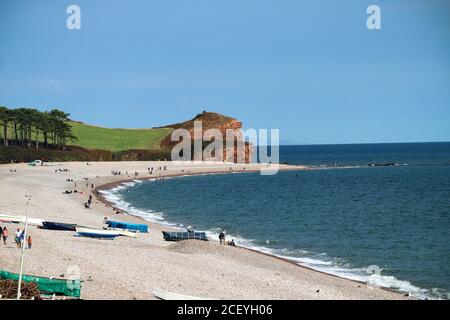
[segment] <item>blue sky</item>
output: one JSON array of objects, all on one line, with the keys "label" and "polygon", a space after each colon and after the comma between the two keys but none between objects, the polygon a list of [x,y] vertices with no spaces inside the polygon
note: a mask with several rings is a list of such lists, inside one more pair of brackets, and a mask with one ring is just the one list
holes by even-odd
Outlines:
[{"label": "blue sky", "polygon": [[[241,119],[247,128],[279,128],[281,141],[293,143],[355,143],[380,142],[450,141],[450,2],[445,0],[400,0],[368,1],[234,0],[62,1],[18,1],[0,1],[0,104],[12,107],[35,107],[43,110],[58,107],[70,113],[74,119],[102,126],[135,128],[158,126],[187,119],[204,110],[219,112]],[[382,30],[369,31],[366,26],[366,8],[372,4],[380,5],[382,15]],[[81,7],[81,30],[67,30],[66,25],[66,7],[75,3]]]}]

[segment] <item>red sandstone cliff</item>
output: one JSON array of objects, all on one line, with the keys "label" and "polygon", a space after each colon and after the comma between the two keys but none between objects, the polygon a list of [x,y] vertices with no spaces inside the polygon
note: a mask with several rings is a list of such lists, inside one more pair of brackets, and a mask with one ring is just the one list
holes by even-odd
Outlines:
[{"label": "red sandstone cliff", "polygon": [[[203,111],[205,112],[200,114],[188,121],[167,126],[168,127],[176,129],[180,128],[188,130],[192,138],[192,143],[194,143],[194,121],[200,121],[202,126],[203,148],[210,144],[210,140],[211,134],[205,133],[208,129],[216,129],[221,132],[224,140],[223,143],[223,158],[232,162],[237,162],[241,159],[247,163],[251,161],[252,150],[253,146],[249,143],[245,143],[244,138],[241,131],[242,127],[242,122],[230,117],[216,113]],[[227,149],[225,140],[226,138],[227,130],[232,130],[232,134],[234,135],[235,139],[234,147],[228,148]],[[171,141],[171,135],[168,135],[161,143],[162,148],[171,148],[179,142]],[[238,149],[238,141],[243,147],[242,149]],[[238,152],[241,152],[241,158],[238,157]],[[207,161],[212,159],[203,159]]]}]

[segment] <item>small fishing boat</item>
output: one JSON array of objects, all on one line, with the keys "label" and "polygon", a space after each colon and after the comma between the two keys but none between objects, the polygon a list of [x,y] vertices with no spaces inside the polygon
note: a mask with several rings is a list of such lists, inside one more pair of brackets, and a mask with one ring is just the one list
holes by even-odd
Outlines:
[{"label": "small fishing boat", "polygon": [[148,226],[145,224],[141,224],[124,222],[108,220],[107,219],[106,223],[110,228],[114,228],[123,229],[131,231],[135,231],[143,233],[148,233]]},{"label": "small fishing boat", "polygon": [[53,230],[66,231],[76,231],[76,229],[77,225],[75,224],[62,223],[56,222],[44,221],[43,224],[43,229]]},{"label": "small fishing boat", "polygon": [[125,236],[130,237],[137,238],[137,232],[135,232],[123,229],[115,228],[110,228],[107,230],[111,230],[119,232],[120,236]]},{"label": "small fishing boat", "polygon": [[218,300],[218,299],[199,297],[185,295],[174,293],[157,288],[155,288],[153,292],[154,296],[162,300]]},{"label": "small fishing boat", "polygon": [[169,241],[173,241],[192,240],[190,239],[196,240],[200,240],[207,241],[208,239],[205,233],[205,232],[186,231],[184,232],[170,232],[162,231],[164,239],[164,240]]},{"label": "small fishing boat", "polygon": [[[79,298],[81,289],[81,279],[63,279],[43,277],[39,276],[27,275],[22,275],[22,280],[26,283],[33,282],[37,284],[39,290],[43,293],[67,296],[68,297]],[[18,281],[19,276],[18,274],[9,272],[4,270],[0,270],[0,279]]]},{"label": "small fishing boat", "polygon": [[92,228],[77,226],[76,229],[77,235],[85,237],[89,237],[101,239],[113,239],[119,236],[120,232],[113,230],[94,229]]},{"label": "small fishing boat", "polygon": [[[25,223],[26,217],[24,216],[13,215],[5,214],[0,214],[0,222],[9,223]],[[32,225],[42,227],[43,225],[44,220],[42,219],[32,218],[28,218],[28,225]]]}]

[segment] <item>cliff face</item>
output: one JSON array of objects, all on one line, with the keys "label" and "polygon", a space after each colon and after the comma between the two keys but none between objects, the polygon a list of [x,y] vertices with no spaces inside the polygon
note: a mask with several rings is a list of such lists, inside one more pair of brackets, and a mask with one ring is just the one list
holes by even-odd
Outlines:
[{"label": "cliff face", "polygon": [[[188,130],[192,139],[192,145],[194,142],[194,122],[201,120],[203,141],[203,149],[210,144],[212,134],[205,131],[211,129],[215,129],[221,132],[223,139],[223,156],[227,161],[234,162],[243,161],[247,163],[251,162],[251,157],[253,145],[244,142],[244,138],[240,129],[242,129],[242,122],[230,117],[210,112],[203,112],[192,119],[185,122],[167,126],[174,129],[182,128]],[[234,147],[227,148],[225,139],[226,139],[227,130],[232,130],[232,134],[234,135],[235,139]],[[161,146],[172,149],[178,142],[171,141],[171,134],[162,141]],[[238,143],[244,146],[242,148],[238,148]],[[241,152],[241,157],[239,157],[239,152]],[[202,159],[205,160],[212,160],[211,158],[209,159]]]}]

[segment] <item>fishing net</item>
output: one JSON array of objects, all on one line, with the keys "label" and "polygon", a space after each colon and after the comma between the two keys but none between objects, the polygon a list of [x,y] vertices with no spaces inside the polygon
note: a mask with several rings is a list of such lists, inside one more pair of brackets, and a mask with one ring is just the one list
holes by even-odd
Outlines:
[{"label": "fishing net", "polygon": [[[18,285],[18,281],[10,280],[0,280],[0,293],[1,299],[15,299],[17,296]],[[40,292],[36,283],[32,282],[26,283],[22,280],[21,289],[21,299],[36,299],[34,300],[40,299]]]}]

